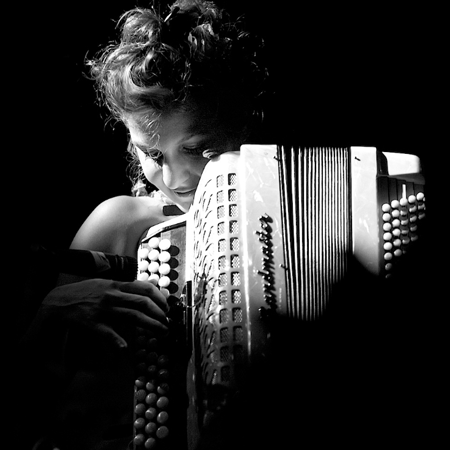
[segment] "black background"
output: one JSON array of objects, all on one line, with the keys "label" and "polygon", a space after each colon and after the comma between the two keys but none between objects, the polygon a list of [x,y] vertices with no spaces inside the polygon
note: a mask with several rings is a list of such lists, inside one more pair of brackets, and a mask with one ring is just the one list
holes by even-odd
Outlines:
[{"label": "black background", "polygon": [[[257,140],[266,143],[274,143],[293,138],[302,145],[353,145],[374,146],[383,151],[414,153],[421,157],[425,175],[429,175],[432,156],[443,149],[431,149],[430,136],[439,125],[425,126],[434,110],[429,103],[435,96],[435,65],[433,49],[436,40],[432,20],[420,10],[393,10],[370,4],[363,7],[330,7],[324,4],[309,6],[299,2],[259,2],[252,0],[236,2],[223,0],[216,2],[236,15],[245,14],[249,29],[258,33],[265,39],[274,94],[267,99],[264,128]],[[149,2],[124,0],[119,2],[103,1],[41,4],[25,9],[29,26],[18,32],[24,56],[17,65],[26,64],[18,73],[25,74],[23,100],[20,105],[14,141],[14,152],[20,159],[19,176],[13,175],[19,189],[13,188],[12,196],[21,198],[17,215],[25,228],[21,242],[36,242],[51,248],[66,248],[82,222],[97,204],[109,197],[129,193],[130,186],[126,173],[126,132],[122,125],[106,124],[107,113],[97,105],[93,83],[87,77],[85,61],[117,36],[115,22],[123,12],[137,5],[146,6]],[[427,176],[427,193],[433,193],[433,177]],[[428,195],[429,204],[433,204],[434,195]],[[168,2],[161,2],[163,12]]]}]

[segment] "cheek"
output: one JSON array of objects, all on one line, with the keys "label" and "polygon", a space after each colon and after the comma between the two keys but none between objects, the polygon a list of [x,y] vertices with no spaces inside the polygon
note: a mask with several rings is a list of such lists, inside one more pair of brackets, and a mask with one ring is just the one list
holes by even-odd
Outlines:
[{"label": "cheek", "polygon": [[162,182],[162,173],[161,169],[155,162],[150,159],[140,158],[140,163],[144,174],[148,181],[154,185],[159,188]]}]

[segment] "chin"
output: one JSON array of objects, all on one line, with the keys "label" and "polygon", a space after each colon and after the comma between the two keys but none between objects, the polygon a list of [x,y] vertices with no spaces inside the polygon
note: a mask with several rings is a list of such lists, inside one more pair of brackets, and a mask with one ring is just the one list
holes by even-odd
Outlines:
[{"label": "chin", "polygon": [[182,203],[176,202],[176,204],[179,208],[181,210],[185,213],[187,213],[188,212],[190,207],[192,203],[192,201],[187,203]]}]

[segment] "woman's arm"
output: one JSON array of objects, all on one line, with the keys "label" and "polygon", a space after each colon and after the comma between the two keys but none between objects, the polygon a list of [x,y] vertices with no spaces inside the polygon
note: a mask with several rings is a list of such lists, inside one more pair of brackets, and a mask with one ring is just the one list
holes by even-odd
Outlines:
[{"label": "woman's arm", "polygon": [[[36,333],[32,332],[44,328],[42,324],[59,323],[67,325],[76,325],[92,330],[103,336],[116,346],[124,346],[127,342],[115,331],[115,324],[119,323],[151,329],[156,332],[166,330],[165,314],[168,310],[166,300],[156,287],[140,281],[124,282],[109,280],[93,279],[61,273],[57,283],[58,287],[49,292],[41,304],[34,325],[28,332],[28,339]],[[159,200],[148,197],[130,197],[122,196],[109,199],[99,205],[86,220],[76,235],[71,245],[73,249],[89,250],[125,256],[136,257],[137,249],[142,234],[150,227],[168,219],[162,212],[164,204]]]}]

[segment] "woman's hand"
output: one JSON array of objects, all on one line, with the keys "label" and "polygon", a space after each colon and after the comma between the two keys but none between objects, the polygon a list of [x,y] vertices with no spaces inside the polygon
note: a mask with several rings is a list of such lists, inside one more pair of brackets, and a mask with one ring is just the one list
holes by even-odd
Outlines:
[{"label": "woman's hand", "polygon": [[153,283],[140,281],[126,282],[98,279],[91,279],[60,286],[54,289],[47,295],[42,304],[40,313],[47,318],[86,328],[105,338],[116,347],[122,348],[127,347],[127,341],[117,332],[116,328],[131,327],[139,327],[150,330],[155,333],[165,335],[168,330],[166,315],[169,309],[165,298]]}]

